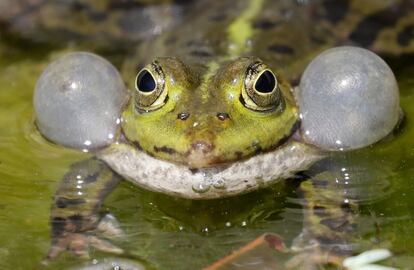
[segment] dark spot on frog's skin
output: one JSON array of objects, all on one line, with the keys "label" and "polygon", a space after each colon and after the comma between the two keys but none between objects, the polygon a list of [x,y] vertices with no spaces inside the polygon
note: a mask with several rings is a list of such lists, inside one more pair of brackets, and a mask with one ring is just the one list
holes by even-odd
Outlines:
[{"label": "dark spot on frog's skin", "polygon": [[[96,158],[92,158],[88,160],[84,160],[71,165],[71,173],[66,174],[64,177],[64,181],[71,182],[78,181],[76,180],[82,180],[87,184],[92,183],[96,181],[99,174],[104,168],[106,165],[100,161],[99,162]],[[86,174],[85,170],[90,173]],[[82,177],[80,178],[78,179],[78,177]]]},{"label": "dark spot on frog's skin", "polygon": [[279,24],[280,23],[265,19],[260,19],[262,20],[257,20],[252,23],[253,28],[258,29],[260,29],[265,30],[270,29],[279,25]]},{"label": "dark spot on frog's skin", "polygon": [[223,121],[230,118],[229,114],[227,113],[217,113],[217,115],[216,115],[219,120]]},{"label": "dark spot on frog's skin", "polygon": [[182,112],[177,115],[177,119],[185,121],[186,120],[190,117],[190,114],[186,112]]},{"label": "dark spot on frog's skin", "polygon": [[342,203],[340,207],[341,207],[342,211],[344,211],[346,213],[352,213],[353,211],[349,203]]},{"label": "dark spot on frog's skin", "polygon": [[185,45],[186,46],[190,48],[195,48],[204,47],[206,46],[206,42],[201,40],[190,40],[186,42]]},{"label": "dark spot on frog's skin", "polygon": [[241,159],[243,156],[243,152],[239,151],[237,151],[236,150],[235,155],[237,159]]},{"label": "dark spot on frog's skin", "polygon": [[51,228],[52,228],[51,232],[52,238],[56,238],[62,235],[65,231],[66,219],[64,218],[58,217],[54,217],[51,221]]},{"label": "dark spot on frog's skin", "polygon": [[313,211],[314,215],[318,216],[319,217],[325,217],[327,216],[326,209],[325,207],[316,205],[313,207]]},{"label": "dark spot on frog's skin", "polygon": [[186,42],[185,45],[187,47],[190,54],[191,55],[197,57],[210,57],[213,55],[211,51],[211,49],[209,45],[209,41],[207,40],[190,40]]},{"label": "dark spot on frog's skin", "polygon": [[72,3],[70,7],[72,11],[79,12],[89,8],[84,4],[76,1]]},{"label": "dark spot on frog's skin", "polygon": [[145,8],[132,7],[126,11],[120,11],[125,14],[116,19],[117,24],[120,28],[124,34],[130,33],[134,35],[130,37],[132,37],[137,35],[140,36],[144,33],[143,37],[147,35],[155,35],[161,31],[162,32],[167,28],[172,27],[165,25],[158,25],[155,17],[149,15],[145,13]]},{"label": "dark spot on frog's skin", "polygon": [[212,55],[212,53],[206,50],[198,49],[191,51],[190,54],[197,57],[211,57]]},{"label": "dark spot on frog's skin", "polygon": [[143,149],[139,142],[138,141],[134,141],[132,142],[136,149],[140,150],[144,150]]},{"label": "dark spot on frog's skin", "polygon": [[55,204],[58,208],[64,208],[72,206],[75,206],[86,203],[85,199],[79,199],[81,198],[74,199],[70,199],[61,197],[56,199]]},{"label": "dark spot on frog's skin", "polygon": [[170,155],[172,155],[176,153],[176,150],[172,148],[165,146],[160,147],[154,146],[154,151],[157,152],[162,152],[166,153]]},{"label": "dark spot on frog's skin", "polygon": [[330,0],[326,0],[322,3],[325,10],[325,15],[324,17],[329,21],[333,23],[336,23],[343,19],[347,13],[349,8],[350,1],[346,0],[336,0],[334,1]]},{"label": "dark spot on frog's skin", "polygon": [[397,38],[398,44],[400,44],[402,46],[406,46],[410,44],[410,43],[414,38],[414,25],[411,25],[407,26],[399,33]]},{"label": "dark spot on frog's skin", "polygon": [[86,38],[86,35],[72,31],[68,29],[62,29],[64,28],[60,29],[59,30],[57,34],[60,37],[64,37],[66,41],[67,40],[78,39],[82,39]]},{"label": "dark spot on frog's skin", "polygon": [[88,12],[88,18],[90,18],[92,22],[98,23],[103,21],[107,18],[107,14],[103,12],[92,11],[92,10]]},{"label": "dark spot on frog's skin", "polygon": [[69,216],[67,219],[71,226],[71,228],[66,227],[66,229],[70,229],[74,231],[80,231],[82,228],[83,223],[84,219],[83,216],[82,216],[78,214],[74,214],[76,215]]},{"label": "dark spot on frog's skin", "polygon": [[100,165],[101,169],[96,172],[92,174],[89,174],[83,179],[86,184],[87,182],[87,184],[95,182],[98,178],[100,172],[102,168]]},{"label": "dark spot on frog's skin", "polygon": [[291,47],[287,45],[278,44],[274,44],[272,45],[271,45],[267,48],[272,52],[274,52],[280,54],[284,54],[293,55],[294,53],[294,49]]},{"label": "dark spot on frog's skin", "polygon": [[98,11],[96,10],[92,7],[86,4],[75,1],[71,6],[72,11],[77,12],[84,12],[87,14],[88,18],[92,20],[94,22],[99,22],[104,21],[107,17],[107,13]]},{"label": "dark spot on frog's skin", "polygon": [[392,6],[390,9],[389,7],[382,10],[367,17],[363,20],[356,26],[354,31],[350,34],[349,39],[355,42],[359,45],[364,47],[368,47],[373,44],[379,33],[383,28],[394,26],[399,19],[405,15],[406,11],[403,7],[398,5],[399,6]]}]

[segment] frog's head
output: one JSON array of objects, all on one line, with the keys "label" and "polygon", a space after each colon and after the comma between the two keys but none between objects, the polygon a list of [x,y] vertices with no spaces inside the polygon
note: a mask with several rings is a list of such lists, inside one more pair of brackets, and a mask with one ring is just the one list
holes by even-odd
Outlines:
[{"label": "frog's head", "polygon": [[134,97],[123,114],[123,131],[128,140],[134,143],[144,151],[155,157],[186,165],[193,168],[207,167],[248,157],[262,151],[270,150],[276,147],[286,138],[292,134],[298,120],[298,111],[293,100],[290,85],[257,58],[241,58],[221,65],[213,64],[207,67],[199,65],[188,66],[176,58],[158,58],[137,73]]}]

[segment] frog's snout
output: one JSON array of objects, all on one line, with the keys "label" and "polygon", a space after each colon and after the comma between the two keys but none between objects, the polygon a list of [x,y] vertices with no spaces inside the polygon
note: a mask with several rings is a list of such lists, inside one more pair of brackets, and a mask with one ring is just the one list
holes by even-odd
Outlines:
[{"label": "frog's snout", "polygon": [[214,157],[213,155],[214,145],[210,142],[203,140],[199,140],[191,144],[191,148],[189,150],[187,158],[189,166],[198,168],[201,167],[205,167],[209,165],[213,162]]}]

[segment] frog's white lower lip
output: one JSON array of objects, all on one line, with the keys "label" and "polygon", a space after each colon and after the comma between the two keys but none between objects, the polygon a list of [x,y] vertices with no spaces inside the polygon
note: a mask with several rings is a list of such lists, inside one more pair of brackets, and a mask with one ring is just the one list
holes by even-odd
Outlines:
[{"label": "frog's white lower lip", "polygon": [[126,144],[118,144],[103,150],[97,156],[108,163],[110,167],[131,181],[139,186],[152,191],[159,192],[173,196],[191,199],[212,199],[232,196],[248,192],[271,185],[281,179],[292,177],[294,173],[305,169],[325,156],[319,150],[312,146],[291,140],[282,145],[273,151],[254,156],[248,159],[228,164],[224,167],[215,167],[193,170],[186,166],[157,159]]}]

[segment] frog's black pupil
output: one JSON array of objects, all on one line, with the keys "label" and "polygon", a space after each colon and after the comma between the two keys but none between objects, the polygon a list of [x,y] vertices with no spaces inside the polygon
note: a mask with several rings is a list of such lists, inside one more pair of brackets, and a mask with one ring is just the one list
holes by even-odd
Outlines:
[{"label": "frog's black pupil", "polygon": [[156,87],[156,83],[151,73],[146,70],[142,70],[138,76],[137,81],[137,86],[140,91],[145,92],[149,92],[153,91]]},{"label": "frog's black pupil", "polygon": [[276,80],[274,76],[270,71],[266,70],[267,71],[263,72],[257,80],[255,84],[255,88],[258,92],[263,93],[271,93],[274,88],[276,84]]}]

